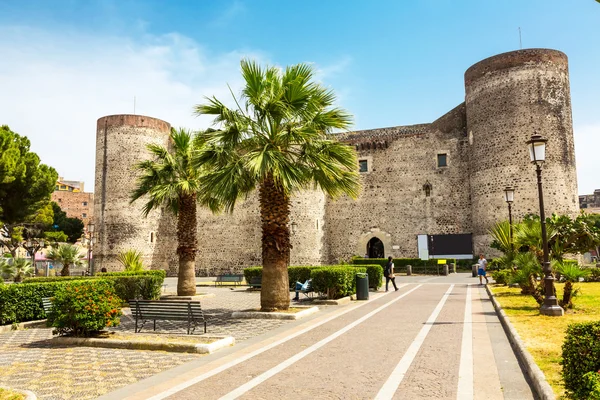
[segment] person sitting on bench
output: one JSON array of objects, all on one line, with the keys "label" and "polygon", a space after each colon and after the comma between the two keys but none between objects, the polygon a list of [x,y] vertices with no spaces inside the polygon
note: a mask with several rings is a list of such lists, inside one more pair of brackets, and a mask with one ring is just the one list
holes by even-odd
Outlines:
[{"label": "person sitting on bench", "polygon": [[294,299],[292,300],[299,301],[299,292],[302,291],[307,290],[308,286],[311,281],[310,278],[308,281],[307,279],[303,285],[301,282],[296,282],[295,291],[296,295]]}]

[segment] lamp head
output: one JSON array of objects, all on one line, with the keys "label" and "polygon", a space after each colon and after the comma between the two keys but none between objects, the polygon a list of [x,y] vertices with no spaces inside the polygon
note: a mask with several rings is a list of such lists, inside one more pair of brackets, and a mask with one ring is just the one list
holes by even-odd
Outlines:
[{"label": "lamp head", "polygon": [[537,165],[542,164],[545,160],[545,151],[547,139],[541,136],[536,134],[537,135],[532,135],[530,140],[526,142],[528,146],[531,162]]},{"label": "lamp head", "polygon": [[509,186],[507,186],[504,190],[505,197],[505,201],[508,203],[512,203],[514,200],[514,188]]}]

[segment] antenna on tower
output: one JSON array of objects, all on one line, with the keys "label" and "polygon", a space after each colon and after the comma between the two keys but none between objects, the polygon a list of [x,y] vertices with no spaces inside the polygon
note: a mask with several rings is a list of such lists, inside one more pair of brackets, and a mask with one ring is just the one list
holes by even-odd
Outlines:
[{"label": "antenna on tower", "polygon": [[522,49],[522,42],[521,33],[521,29],[522,28],[518,27],[519,35],[519,39],[520,49]]},{"label": "antenna on tower", "polygon": [[133,113],[135,116],[136,112],[136,96],[134,96],[133,103]]}]

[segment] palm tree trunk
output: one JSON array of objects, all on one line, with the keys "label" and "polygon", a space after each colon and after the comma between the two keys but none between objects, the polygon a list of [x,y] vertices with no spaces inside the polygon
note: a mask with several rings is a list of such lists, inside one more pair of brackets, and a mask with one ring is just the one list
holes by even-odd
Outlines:
[{"label": "palm tree trunk", "polygon": [[563,298],[559,305],[565,309],[571,307],[572,296],[573,288],[573,283],[567,280],[565,283],[563,290]]},{"label": "palm tree trunk", "polygon": [[179,264],[177,290],[177,296],[191,296],[196,294],[195,267],[195,260],[197,248],[197,231],[196,208],[196,194],[189,194],[187,195],[180,195],[178,202],[179,202],[177,228],[178,246],[177,251],[179,259]]},{"label": "palm tree trunk", "polygon": [[69,276],[70,274],[70,272],[69,267],[70,267],[69,263],[64,263],[61,271],[61,275],[64,276]]},{"label": "palm tree trunk", "polygon": [[289,291],[288,268],[290,257],[289,217],[290,209],[289,196],[275,184],[272,176],[268,176],[260,185],[259,194],[262,229],[262,261],[263,265],[261,295],[261,311],[285,310],[289,308],[290,298]]}]

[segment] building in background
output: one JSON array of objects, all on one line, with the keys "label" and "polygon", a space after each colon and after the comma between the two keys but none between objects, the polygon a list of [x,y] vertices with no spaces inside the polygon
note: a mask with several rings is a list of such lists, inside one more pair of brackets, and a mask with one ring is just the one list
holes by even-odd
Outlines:
[{"label": "building in background", "polygon": [[[479,62],[465,71],[465,101],[431,123],[375,129],[340,134],[337,138],[356,148],[363,191],[356,201],[344,196],[334,202],[318,190],[294,193],[290,215],[291,265],[320,265],[347,260],[356,255],[374,257],[470,258],[479,253],[496,256],[489,231],[496,222],[509,219],[504,190],[506,186],[516,187],[512,215],[517,220],[528,214],[540,212],[535,167],[531,164],[526,143],[532,135],[542,133],[548,140],[544,170],[545,200],[546,216],[555,213],[576,216],[579,212],[567,55],[548,49],[526,49],[498,55]],[[118,253],[130,249],[141,251],[146,266],[177,273],[176,219],[165,209],[152,210],[145,219],[141,213],[144,202],[130,203],[131,194],[136,186],[135,164],[151,157],[144,149],[149,142],[168,146],[171,125],[167,122],[142,115],[111,115],[97,121],[95,191],[96,243],[94,247],[95,269],[121,270]],[[261,226],[257,193],[237,204],[233,214],[216,215],[198,206],[198,252],[196,268],[213,274],[261,264]]]},{"label": "building in background", "polygon": [[600,189],[596,189],[593,194],[585,195],[579,195],[579,205],[581,209],[588,213],[595,213],[600,214]]},{"label": "building in background", "polygon": [[84,182],[72,181],[65,180],[60,176],[56,184],[55,190],[52,194],[51,200],[57,203],[69,218],[78,218],[83,221],[85,229],[87,229],[88,223],[93,221],[93,215],[94,193],[84,192]]}]

